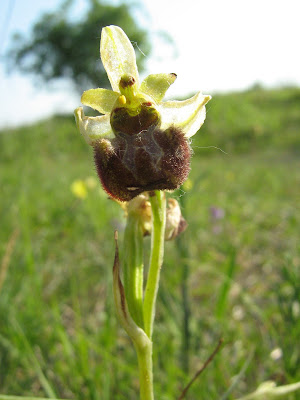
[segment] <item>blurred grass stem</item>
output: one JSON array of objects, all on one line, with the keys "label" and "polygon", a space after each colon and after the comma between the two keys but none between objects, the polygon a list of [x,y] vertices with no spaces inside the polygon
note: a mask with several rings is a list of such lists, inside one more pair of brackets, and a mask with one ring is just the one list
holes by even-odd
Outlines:
[{"label": "blurred grass stem", "polygon": [[[182,321],[181,352],[182,368],[185,373],[189,373],[190,353],[190,300],[188,290],[188,284],[190,273],[190,268],[188,260],[189,258],[188,240],[187,236],[188,232],[185,232],[184,235],[180,235],[177,240],[178,246],[178,250],[181,263],[181,285],[182,307]],[[180,205],[182,210],[185,209],[185,204],[186,196],[184,195],[179,198]]]}]

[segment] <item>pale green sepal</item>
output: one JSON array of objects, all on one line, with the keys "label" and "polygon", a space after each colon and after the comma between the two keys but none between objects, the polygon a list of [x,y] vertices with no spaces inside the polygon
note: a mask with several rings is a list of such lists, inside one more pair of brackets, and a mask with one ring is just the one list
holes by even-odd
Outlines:
[{"label": "pale green sepal", "polygon": [[130,41],[124,32],[120,27],[111,25],[102,29],[100,45],[100,51],[102,62],[109,78],[113,91],[119,92],[119,85],[121,77],[125,75],[129,75],[133,77],[137,85],[139,85],[139,77],[136,62],[136,57],[134,49]]},{"label": "pale green sepal", "polygon": [[102,114],[107,114],[111,112],[114,105],[117,99],[119,98],[120,94],[106,89],[98,88],[96,89],[92,89],[85,91],[82,95],[81,99],[81,103],[98,111]]},{"label": "pale green sepal", "polygon": [[205,105],[212,97],[208,95],[204,95],[200,92],[191,98],[183,101],[171,101],[163,102],[159,107],[159,111],[161,115],[162,125],[161,129],[166,129],[169,125],[174,125],[180,128],[184,131],[186,137],[189,138],[197,132],[204,122],[206,115]]},{"label": "pale green sepal", "polygon": [[237,400],[271,400],[279,398],[286,399],[286,396],[290,393],[300,390],[300,382],[295,383],[281,386],[277,387],[275,382],[271,381],[267,381],[258,386],[256,391],[248,395],[242,397]]},{"label": "pale green sepal", "polygon": [[83,136],[88,144],[92,146],[100,139],[104,138],[111,139],[115,137],[115,136],[111,128],[110,121],[110,115],[99,116],[95,117],[91,117],[85,116],[82,107],[78,107],[74,112],[77,126],[80,132]]},{"label": "pale green sepal", "polygon": [[152,74],[146,77],[141,84],[140,88],[140,92],[141,92],[151,97],[155,102],[159,103],[164,98],[165,94],[169,87],[173,84],[177,77],[177,75],[173,73],[168,74],[164,73],[159,74]]}]

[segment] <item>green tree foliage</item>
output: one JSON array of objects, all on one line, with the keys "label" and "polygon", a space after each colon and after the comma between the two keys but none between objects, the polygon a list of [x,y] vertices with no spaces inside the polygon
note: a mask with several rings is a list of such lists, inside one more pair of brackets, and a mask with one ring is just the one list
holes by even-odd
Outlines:
[{"label": "green tree foliage", "polygon": [[[79,20],[74,19],[74,7],[77,0],[66,0],[56,12],[43,14],[32,28],[31,37],[27,39],[18,34],[14,36],[11,47],[7,55],[9,70],[16,69],[24,73],[28,73],[47,82],[60,78],[67,78],[73,82],[79,91],[92,87],[103,87],[108,86],[108,79],[99,57],[99,40],[102,27],[113,24],[121,27],[132,41],[137,43],[144,52],[149,52],[150,46],[146,31],[138,27],[132,13],[132,7],[124,4],[116,6],[109,5],[100,0],[88,0],[88,8]],[[141,51],[136,51],[138,67],[142,70],[145,58]]]}]

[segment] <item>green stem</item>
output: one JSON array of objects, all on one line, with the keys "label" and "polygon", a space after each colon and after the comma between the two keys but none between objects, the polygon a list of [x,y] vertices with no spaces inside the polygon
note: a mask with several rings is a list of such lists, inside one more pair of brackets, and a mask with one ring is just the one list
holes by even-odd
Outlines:
[{"label": "green stem", "polygon": [[138,326],[143,327],[143,232],[140,220],[134,213],[129,213],[125,230],[124,239],[124,287],[128,306],[131,316]]},{"label": "green stem", "polygon": [[145,291],[143,311],[144,311],[144,331],[151,340],[153,329],[153,324],[155,313],[155,307],[160,275],[160,270],[162,265],[164,252],[164,239],[165,231],[166,209],[166,203],[164,191],[155,191],[155,193],[150,199],[152,210],[152,227],[151,248],[151,252],[149,269],[147,283]]},{"label": "green stem", "polygon": [[163,262],[166,208],[165,192],[156,191],[150,199],[152,210],[152,226],[151,249],[150,263],[146,288],[143,303],[143,231],[140,218],[133,212],[129,212],[124,237],[124,289],[120,279],[119,270],[118,248],[116,245],[116,253],[114,267],[114,293],[116,306],[119,317],[128,334],[132,339],[137,353],[139,369],[140,383],[140,400],[154,400],[153,389],[152,354],[152,343],[151,339],[155,312],[155,306],[159,282],[160,270]]},{"label": "green stem", "polygon": [[152,361],[152,343],[149,339],[148,345],[143,347],[139,346],[136,346],[136,350],[138,358],[139,371],[140,391],[140,400],[154,400],[153,389],[153,384]]}]

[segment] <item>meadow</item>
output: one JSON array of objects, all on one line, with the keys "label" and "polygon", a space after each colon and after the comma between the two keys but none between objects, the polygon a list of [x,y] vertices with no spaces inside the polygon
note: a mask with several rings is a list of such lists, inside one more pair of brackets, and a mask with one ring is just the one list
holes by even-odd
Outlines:
[{"label": "meadow", "polygon": [[[154,337],[155,397],[160,400],[177,399],[183,388],[213,350],[221,337],[225,342],[214,360],[192,386],[186,398],[190,400],[233,400],[252,392],[263,382],[273,379],[279,386],[300,381],[300,237],[300,89],[291,87],[268,90],[257,87],[242,93],[215,95],[207,107],[207,120],[192,142],[194,152],[190,177],[186,185],[170,195],[179,199],[189,229],[175,241],[167,242],[159,292]],[[118,229],[121,240],[125,220],[120,206],[108,198],[98,184],[90,150],[77,131],[73,116],[57,116],[28,126],[0,131],[0,219],[0,394],[83,400],[138,400],[138,383],[135,354],[129,339],[117,321],[112,296],[112,269],[114,254],[114,230]],[[78,179],[83,191],[76,196],[71,189]],[[300,391],[284,398],[290,400],[300,399]]]}]

